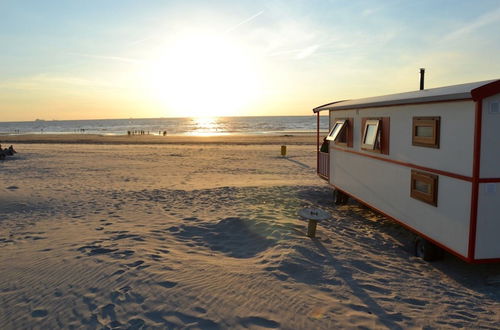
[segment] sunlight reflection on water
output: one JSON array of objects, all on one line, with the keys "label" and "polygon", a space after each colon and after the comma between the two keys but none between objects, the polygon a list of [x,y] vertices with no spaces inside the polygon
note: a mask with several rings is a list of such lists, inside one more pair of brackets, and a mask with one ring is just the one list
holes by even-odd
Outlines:
[{"label": "sunlight reflection on water", "polygon": [[197,136],[209,136],[228,135],[230,134],[226,129],[225,125],[224,125],[219,117],[194,117],[192,119],[193,123],[193,127],[192,131],[187,134]]}]

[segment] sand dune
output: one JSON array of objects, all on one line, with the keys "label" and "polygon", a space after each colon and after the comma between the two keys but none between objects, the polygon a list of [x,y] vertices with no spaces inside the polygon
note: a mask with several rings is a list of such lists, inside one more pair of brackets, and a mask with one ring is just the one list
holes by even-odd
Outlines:
[{"label": "sand dune", "polygon": [[[473,328],[496,329],[500,321],[500,285],[491,280],[500,276],[500,265],[467,265],[449,254],[434,264],[421,261],[412,255],[412,234],[355,203],[340,207],[332,205],[331,189],[315,175],[314,144],[290,144],[288,158],[279,157],[279,144],[225,144],[117,145],[19,144],[17,156],[0,163],[0,322],[2,329],[38,328],[94,328],[141,329],[145,328],[242,329],[427,328]],[[319,224],[316,240],[305,236],[307,223],[296,214],[303,207],[319,207],[331,214],[331,218]]]}]

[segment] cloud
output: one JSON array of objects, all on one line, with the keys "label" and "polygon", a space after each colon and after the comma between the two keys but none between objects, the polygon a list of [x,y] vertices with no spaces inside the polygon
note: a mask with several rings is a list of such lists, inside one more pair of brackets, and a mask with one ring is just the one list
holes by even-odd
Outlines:
[{"label": "cloud", "polygon": [[83,57],[91,58],[108,60],[115,61],[131,63],[139,64],[144,62],[144,61],[136,59],[124,57],[115,56],[99,55],[86,54],[78,53],[69,53],[69,54],[78,56]]},{"label": "cloud", "polygon": [[46,74],[41,74],[33,76],[16,79],[0,82],[0,87],[4,88],[22,90],[44,90],[56,88],[61,88],[62,86],[85,87],[101,87],[112,88],[119,87],[114,84],[102,80],[90,79],[72,76],[57,76]]},{"label": "cloud", "polygon": [[319,45],[314,45],[304,48],[301,50],[296,54],[295,59],[299,60],[304,59],[310,56],[316,52],[319,47]]},{"label": "cloud", "polygon": [[153,39],[162,39],[159,36],[155,35],[153,36],[151,36],[136,40],[129,43],[128,46],[135,46],[137,45]]},{"label": "cloud", "polygon": [[318,43],[313,45],[296,49],[283,50],[275,52],[272,53],[267,56],[271,57],[275,57],[285,55],[292,55],[294,59],[299,60],[304,59],[310,56],[314,53],[316,52],[319,47]]},{"label": "cloud", "polygon": [[484,26],[494,23],[499,24],[500,20],[500,7],[495,10],[487,13],[480,16],[475,20],[471,21],[469,24],[465,25],[461,28],[447,35],[444,39],[447,40],[452,40],[460,38]]}]

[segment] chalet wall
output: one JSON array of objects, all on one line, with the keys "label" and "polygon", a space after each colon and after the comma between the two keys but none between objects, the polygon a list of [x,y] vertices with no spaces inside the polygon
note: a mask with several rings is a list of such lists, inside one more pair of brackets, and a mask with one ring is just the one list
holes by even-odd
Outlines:
[{"label": "chalet wall", "polygon": [[500,233],[500,214],[499,210],[500,202],[500,183],[484,183],[479,186],[478,214],[477,227],[476,258],[498,258],[500,255],[500,247],[498,234]]},{"label": "chalet wall", "polygon": [[[474,123],[475,102],[471,101],[450,102],[353,110],[330,111],[330,125],[338,118],[354,117],[354,147],[346,149],[361,153],[417,165],[470,177],[472,176]],[[330,149],[330,183],[361,199],[372,206],[397,219],[464,256],[467,256],[470,216],[471,186],[470,182],[450,177],[439,175],[438,194],[438,203],[436,207],[410,197],[411,168],[404,166],[343,151]],[[362,117],[390,117],[390,147],[389,156],[360,150],[360,143],[362,132],[361,121]],[[412,146],[412,120],[414,116],[440,116],[440,149]]]},{"label": "chalet wall", "polygon": [[[330,126],[336,118],[349,117],[354,117],[354,146],[353,150],[360,151],[360,143],[362,131],[361,124],[361,117],[390,117],[390,150],[389,155],[379,155],[379,156],[411,163],[422,166],[472,177],[474,117],[474,109],[475,103],[471,101],[452,102],[423,104],[354,110],[332,111],[330,115]],[[414,116],[441,116],[440,149],[412,146],[412,120]]]},{"label": "chalet wall", "polygon": [[336,150],[332,150],[330,174],[330,182],[349,193],[361,199],[372,206],[405,223],[422,233],[463,255],[467,256],[467,247],[470,215],[471,183],[439,175],[438,200],[438,206],[435,207],[410,197],[410,179],[411,169],[406,167]]},{"label": "chalet wall", "polygon": [[499,137],[500,129],[500,110],[497,112],[492,111],[492,104],[496,103],[496,106],[500,108],[500,93],[498,94],[483,100],[482,121],[482,134],[481,157],[481,163],[480,178],[500,178],[500,135]]}]

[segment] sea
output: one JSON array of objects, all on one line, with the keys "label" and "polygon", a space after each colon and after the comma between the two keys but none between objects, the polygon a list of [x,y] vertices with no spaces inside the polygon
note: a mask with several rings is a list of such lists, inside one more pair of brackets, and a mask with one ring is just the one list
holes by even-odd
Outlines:
[{"label": "sea", "polygon": [[[280,134],[309,133],[316,132],[317,119],[315,115],[308,116],[271,116],[237,117],[210,117],[188,118],[156,118],[138,119],[134,118],[124,119],[76,120],[41,120],[18,122],[0,122],[0,134],[6,135],[25,134],[89,134],[112,135],[136,134],[167,135],[191,135],[195,136],[212,135],[247,134]],[[320,128],[323,132],[328,129],[328,121],[325,117],[320,122]]]}]

